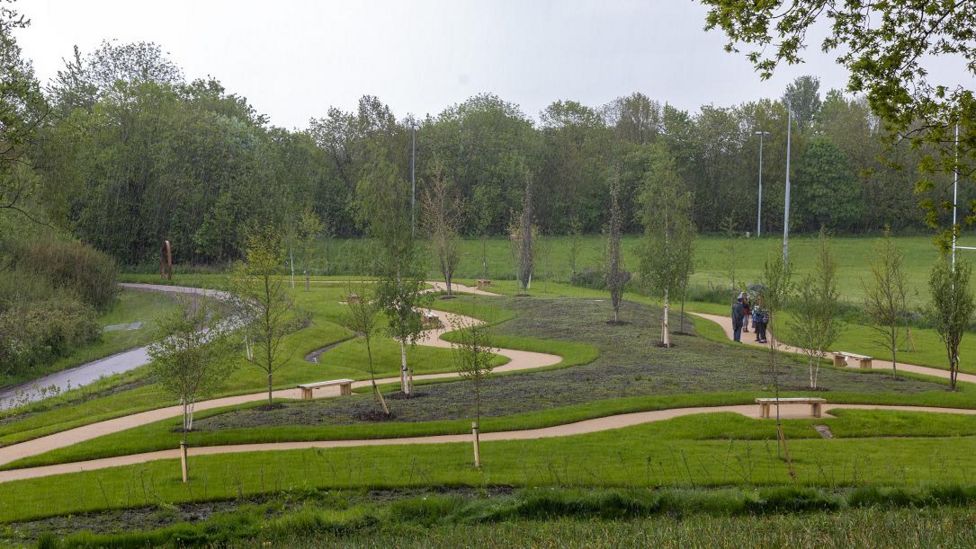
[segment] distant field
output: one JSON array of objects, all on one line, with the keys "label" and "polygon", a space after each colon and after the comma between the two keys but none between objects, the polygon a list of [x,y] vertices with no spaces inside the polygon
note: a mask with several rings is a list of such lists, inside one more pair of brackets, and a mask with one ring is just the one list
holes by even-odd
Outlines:
[{"label": "distant field", "polygon": [[[863,284],[870,276],[870,266],[878,237],[836,237],[831,241],[839,266],[839,285],[843,299],[856,304],[864,298]],[[496,237],[483,242],[478,239],[462,240],[461,261],[456,275],[460,278],[478,278],[484,275],[483,244],[487,260],[487,277],[494,279],[514,279],[514,263],[510,245],[507,239]],[[313,270],[317,274],[346,274],[367,272],[372,254],[369,241],[356,239],[334,239],[321,244],[320,259]],[[692,278],[692,284],[700,288],[729,285],[730,239],[714,236],[701,236],[696,243],[696,272]],[[911,290],[911,301],[916,307],[926,303],[928,273],[938,254],[931,237],[927,236],[896,237],[897,245],[905,255],[905,265]],[[781,236],[734,240],[736,278],[748,285],[759,278],[766,258],[782,253]],[[536,278],[554,281],[569,281],[573,270],[571,261],[572,237],[541,237],[537,243]],[[599,234],[581,237],[576,262],[576,270],[600,268],[604,260],[605,238]],[[816,236],[797,236],[790,239],[790,254],[798,279],[813,266]],[[640,236],[633,235],[624,237],[623,248],[625,269],[637,270],[637,252],[640,242]],[[430,265],[430,276],[438,275],[432,259]]]}]

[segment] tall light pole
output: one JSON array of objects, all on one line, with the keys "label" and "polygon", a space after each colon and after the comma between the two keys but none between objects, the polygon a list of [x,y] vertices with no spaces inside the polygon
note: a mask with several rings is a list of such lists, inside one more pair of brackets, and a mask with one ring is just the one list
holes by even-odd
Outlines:
[{"label": "tall light pole", "polygon": [[416,122],[411,118],[412,142],[411,159],[410,163],[411,185],[412,194],[411,199],[411,232],[412,237],[415,237],[416,227],[416,219],[415,210],[416,194],[415,171],[416,139]]},{"label": "tall light pole", "polygon": [[761,235],[761,219],[762,197],[762,173],[763,151],[763,142],[764,136],[769,135],[769,132],[759,130],[754,132],[755,135],[759,135],[760,139],[759,158],[758,189],[757,223],[756,235],[758,239]]},{"label": "tall light pole", "polygon": [[791,115],[791,108],[787,104],[788,116],[786,163],[785,194],[783,238],[783,258],[784,264],[788,262],[788,248],[789,226],[790,190],[790,155],[791,133],[792,120]]}]

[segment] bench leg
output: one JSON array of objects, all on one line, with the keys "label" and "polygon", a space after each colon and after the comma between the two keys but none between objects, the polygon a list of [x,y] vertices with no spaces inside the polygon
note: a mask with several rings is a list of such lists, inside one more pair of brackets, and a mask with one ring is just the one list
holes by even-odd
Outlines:
[{"label": "bench leg", "polygon": [[811,406],[812,410],[811,411],[813,417],[816,418],[820,418],[822,414],[821,403],[813,403]]},{"label": "bench leg", "polygon": [[312,390],[307,388],[302,388],[302,399],[305,400],[312,400]]},{"label": "bench leg", "polygon": [[760,403],[760,418],[768,418],[769,416],[769,404],[767,403]]},{"label": "bench leg", "polygon": [[847,363],[846,358],[841,355],[837,355],[835,354],[833,358],[833,363],[835,367],[846,367]]},{"label": "bench leg", "polygon": [[865,369],[872,369],[872,359],[861,359],[860,362],[860,368]]},{"label": "bench leg", "polygon": [[343,396],[350,396],[352,393],[351,384],[342,384],[344,385],[340,385],[340,395]]}]

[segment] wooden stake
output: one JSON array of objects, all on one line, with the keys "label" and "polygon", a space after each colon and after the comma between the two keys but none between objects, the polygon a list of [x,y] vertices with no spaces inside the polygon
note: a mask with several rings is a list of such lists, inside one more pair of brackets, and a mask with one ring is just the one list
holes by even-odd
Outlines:
[{"label": "wooden stake", "polygon": [[185,441],[181,441],[180,444],[181,461],[182,479],[183,483],[188,483],[188,475],[187,452],[187,446]]},{"label": "wooden stake", "polygon": [[476,468],[480,468],[480,447],[479,428],[477,422],[472,422],[473,446],[475,466]]}]

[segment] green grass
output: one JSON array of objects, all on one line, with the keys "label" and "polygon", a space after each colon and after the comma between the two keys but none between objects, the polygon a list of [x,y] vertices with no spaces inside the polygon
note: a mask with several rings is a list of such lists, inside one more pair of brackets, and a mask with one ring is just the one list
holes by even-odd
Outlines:
[{"label": "green grass", "polygon": [[70,354],[48,364],[39,365],[20,375],[0,377],[0,386],[12,385],[24,382],[100,359],[123,351],[150,343],[155,335],[156,322],[158,318],[177,307],[176,299],[164,294],[125,290],[120,292],[118,300],[112,309],[98,317],[98,324],[103,327],[115,324],[142,322],[143,326],[139,330],[104,332],[98,341],[75,350]]},{"label": "green grass", "polygon": [[[293,497],[280,496],[261,501],[146,509],[137,512],[111,511],[87,515],[83,525],[59,518],[12,526],[0,539],[15,544],[41,539],[45,547],[136,547],[196,544],[235,544],[299,547],[343,546],[444,547],[540,545],[566,547],[672,546],[677,547],[811,546],[828,543],[832,546],[893,546],[907,543],[919,546],[967,546],[976,542],[969,512],[960,506],[973,497],[971,491],[944,489],[876,492],[866,501],[867,492],[777,488],[750,491],[738,489],[706,490],[683,489],[658,491],[618,490],[528,489],[513,493],[456,491],[439,492],[416,491],[363,495],[347,492],[314,492]],[[924,501],[929,507],[920,510],[913,506]]]},{"label": "green grass", "polygon": [[680,487],[759,486],[782,485],[837,487],[898,486],[910,488],[934,484],[972,484],[976,456],[976,437],[949,437],[846,439],[793,439],[788,443],[797,479],[791,480],[789,469],[778,454],[771,421],[768,440],[678,440],[663,438],[657,425],[646,425],[573,437],[482,444],[483,469],[472,469],[469,443],[264,452],[194,457],[191,461],[191,483],[180,483],[178,461],[168,460],[96,471],[4,483],[5,505],[0,508],[0,521],[4,522],[71,513],[169,503],[214,500],[285,491],[317,489],[403,489],[435,486],[600,487],[650,488],[670,486]]},{"label": "green grass", "polygon": [[[878,238],[870,236],[844,236],[831,239],[838,266],[838,281],[842,298],[858,305],[864,296],[862,282],[868,279],[873,247]],[[927,302],[927,284],[929,270],[939,255],[930,236],[895,237],[896,244],[905,256],[905,268],[910,287],[919,294],[912,293],[912,301],[916,306]],[[696,242],[696,272],[692,278],[692,285],[725,287],[729,285],[727,237],[703,235]],[[571,273],[571,237],[546,237],[539,239],[536,248],[536,286],[543,287],[550,281],[568,281]],[[782,252],[781,235],[760,238],[740,238],[735,240],[736,278],[747,283],[757,281],[767,257]],[[360,258],[366,250],[367,241],[333,239],[321,246],[319,256],[323,259],[315,272],[332,274],[364,272]],[[494,280],[510,280],[514,278],[514,263],[508,239],[495,237],[488,240],[488,277]],[[790,240],[790,256],[794,263],[796,275],[801,276],[812,268],[815,257],[816,235],[793,235]],[[464,239],[461,245],[461,259],[457,272],[459,278],[469,279],[482,278],[482,243],[480,239]],[[598,235],[587,235],[582,238],[576,270],[599,267],[603,262],[605,239]],[[623,238],[622,249],[625,268],[635,270],[638,263],[636,253],[641,239],[633,234]],[[429,275],[437,278],[437,272],[431,260]]]}]

